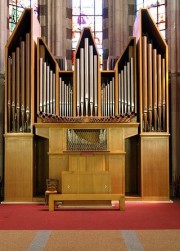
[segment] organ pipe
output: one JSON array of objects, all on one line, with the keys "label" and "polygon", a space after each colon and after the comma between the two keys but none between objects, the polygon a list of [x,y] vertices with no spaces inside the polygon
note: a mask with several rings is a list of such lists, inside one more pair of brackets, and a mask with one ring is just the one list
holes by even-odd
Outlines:
[{"label": "organ pipe", "polygon": [[121,75],[119,72],[118,77],[118,113],[120,116],[121,112]]},{"label": "organ pipe", "polygon": [[12,71],[12,58],[10,57],[8,57],[8,82],[7,87],[8,89],[7,94],[7,98],[8,112],[7,110],[8,114],[7,119],[8,129],[7,127],[9,133],[11,130],[11,91],[12,81],[12,77],[11,79],[12,75],[11,73]]},{"label": "organ pipe", "polygon": [[131,85],[130,83],[131,89],[130,93],[131,91],[130,97],[131,95],[131,103],[130,101],[131,105],[131,112],[134,113],[135,111],[135,88],[136,90],[134,75],[134,61],[132,57],[131,56],[130,63],[130,77],[131,81],[130,79]]},{"label": "organ pipe", "polygon": [[16,76],[15,71],[15,65],[16,61],[15,59],[16,55],[14,51],[12,54],[12,130],[14,133],[16,129],[15,128],[15,93],[16,95],[15,89],[16,91],[15,86],[15,80]]},{"label": "organ pipe", "polygon": [[142,86],[143,102],[143,114],[144,130],[146,133],[147,129],[147,38],[148,37],[144,36],[142,38],[142,56],[143,54],[142,59]]},{"label": "organ pipe", "polygon": [[16,131],[19,132],[20,130],[20,48],[18,47],[16,47],[16,62],[15,66],[16,70],[16,95],[15,93],[16,97]]},{"label": "organ pipe", "polygon": [[121,112],[123,116],[124,113],[124,73],[122,69],[121,71],[121,110],[122,108]]},{"label": "organ pipe", "polygon": [[50,111],[49,107],[50,109],[50,94],[49,96],[50,92],[50,67],[51,66],[47,65],[46,70],[46,79],[47,83],[46,84],[47,88],[46,92],[47,90],[47,96],[46,99],[47,97],[46,103],[46,108],[47,106],[46,110],[48,114]]},{"label": "organ pipe", "polygon": [[157,67],[158,71],[157,74],[158,94],[158,131],[161,131],[162,125],[162,90],[161,75],[161,56],[159,53],[157,56]]},{"label": "organ pipe", "polygon": [[148,117],[149,131],[152,131],[152,44],[148,44],[148,49],[147,53],[148,59],[148,77],[147,81],[148,91]]},{"label": "organ pipe", "polygon": [[26,117],[27,131],[29,131],[30,125],[30,97],[31,93],[30,84],[30,34],[28,33],[26,33],[25,43],[26,43],[25,47],[26,53],[26,65],[25,63],[26,67]]},{"label": "organ pipe", "polygon": [[47,98],[47,75],[46,70],[47,72],[46,68],[47,70],[47,63],[45,62],[43,62],[43,110],[46,114],[47,110],[46,111]]},{"label": "organ pipe", "polygon": [[127,111],[127,81],[126,83],[127,79],[127,67],[125,64],[123,73],[124,75],[123,87],[124,95],[123,93],[124,101],[124,112],[126,115]]},{"label": "organ pipe", "polygon": [[115,85],[114,76],[112,79],[112,116],[116,115],[115,114]]},{"label": "organ pipe", "polygon": [[40,74],[39,72],[40,76],[40,88],[39,86],[40,93],[39,97],[40,101],[39,103],[40,105],[39,109],[41,110],[39,111],[43,111],[43,58],[40,58],[40,65],[39,70],[40,68]]},{"label": "organ pipe", "polygon": [[80,79],[81,93],[80,98],[81,96],[81,116],[85,115],[84,114],[84,48],[80,48]]},{"label": "organ pipe", "polygon": [[89,87],[90,91],[90,116],[94,115],[93,114],[93,108],[94,102],[93,95],[94,89],[93,74],[93,47],[91,44],[89,47],[89,83],[90,89]]},{"label": "organ pipe", "polygon": [[98,114],[98,97],[97,99],[98,95],[97,97],[98,93],[98,87],[97,89],[98,85],[98,60],[97,55],[94,55],[94,100],[95,116],[99,115]]},{"label": "organ pipe", "polygon": [[56,77],[55,73],[53,73],[52,82],[52,88],[53,86],[52,91],[52,96],[53,100],[52,98],[53,102],[53,111],[52,111],[54,115],[56,112],[55,105],[56,97],[55,99],[56,95]]},{"label": "organ pipe", "polygon": [[85,38],[85,50],[84,48],[85,52],[84,58],[85,70],[85,81],[84,79],[85,83],[85,108],[86,116],[88,116],[88,111],[89,95],[89,56],[88,52],[89,46],[89,39],[87,38]]},{"label": "organ pipe", "polygon": [[127,113],[130,114],[131,110],[131,103],[130,96],[131,92],[130,85],[131,87],[130,82],[130,64],[131,63],[127,62]]},{"label": "organ pipe", "polygon": [[21,90],[21,122],[22,132],[26,131],[25,130],[25,42],[23,41],[21,41],[20,46],[20,52],[21,50],[20,57],[20,70],[21,68],[20,74]]},{"label": "organ pipe", "polygon": [[166,74],[165,64],[165,60],[166,59],[162,58],[162,111],[163,109],[162,113],[162,117],[163,129],[164,132],[166,129],[166,82],[165,78]]},{"label": "organ pipe", "polygon": [[77,76],[76,89],[77,95],[76,93],[76,98],[77,104],[76,102],[77,108],[77,116],[81,115],[80,114],[80,69],[79,60],[80,62],[79,57],[77,60],[76,58],[76,62]]},{"label": "organ pipe", "polygon": [[59,77],[59,115],[62,116],[62,79],[63,78]]},{"label": "organ pipe", "polygon": [[65,82],[64,83],[64,116],[67,116],[67,90]]},{"label": "organ pipe", "polygon": [[153,66],[153,80],[152,78],[153,82],[153,114],[154,114],[153,118],[154,122],[153,120],[154,124],[154,131],[157,131],[157,50],[155,49],[153,49],[153,64],[152,62]]}]

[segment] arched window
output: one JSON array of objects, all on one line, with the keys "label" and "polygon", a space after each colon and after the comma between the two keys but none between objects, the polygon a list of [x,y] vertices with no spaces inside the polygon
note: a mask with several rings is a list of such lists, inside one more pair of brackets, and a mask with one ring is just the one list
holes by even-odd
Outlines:
[{"label": "arched window", "polygon": [[136,3],[137,11],[141,8],[148,8],[158,27],[161,32],[162,35],[165,40],[166,38],[166,0],[136,0]]},{"label": "arched window", "polygon": [[18,20],[22,13],[25,8],[33,8],[36,14],[38,13],[38,0],[9,0],[9,28],[10,34],[14,29]]},{"label": "arched window", "polygon": [[[85,27],[91,27],[95,41],[100,56],[101,62],[102,65],[102,52],[103,54],[102,45],[102,0],[90,0],[86,1],[82,0],[72,0],[72,50],[73,56],[76,49],[77,44],[79,40],[81,32],[84,26]],[[71,63],[74,63],[73,59]]]}]

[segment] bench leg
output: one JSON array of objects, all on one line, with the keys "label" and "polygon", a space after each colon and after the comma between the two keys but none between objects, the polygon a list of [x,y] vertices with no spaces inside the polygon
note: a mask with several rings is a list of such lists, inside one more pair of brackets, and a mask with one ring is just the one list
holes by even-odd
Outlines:
[{"label": "bench leg", "polygon": [[119,209],[122,211],[126,210],[125,209],[125,199],[123,198],[119,200]]},{"label": "bench leg", "polygon": [[51,198],[51,196],[49,196],[49,211],[54,211],[54,199]]}]

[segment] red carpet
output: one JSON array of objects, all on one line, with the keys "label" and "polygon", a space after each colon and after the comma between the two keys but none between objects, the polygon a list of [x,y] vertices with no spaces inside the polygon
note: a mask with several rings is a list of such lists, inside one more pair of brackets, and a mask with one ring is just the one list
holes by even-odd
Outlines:
[{"label": "red carpet", "polygon": [[80,210],[62,209],[51,212],[48,211],[48,206],[44,205],[27,205],[0,204],[0,230],[127,230],[125,229],[134,230],[159,229],[180,229],[180,202],[168,203],[148,203],[126,202],[126,211],[121,211],[114,209],[109,209],[101,210],[103,209],[94,210],[86,209]]}]

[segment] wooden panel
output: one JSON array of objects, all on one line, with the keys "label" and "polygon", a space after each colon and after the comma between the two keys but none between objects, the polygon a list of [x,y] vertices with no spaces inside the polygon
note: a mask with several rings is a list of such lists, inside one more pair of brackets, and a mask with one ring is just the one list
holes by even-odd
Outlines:
[{"label": "wooden panel", "polygon": [[109,172],[99,172],[98,174],[98,172],[94,175],[93,176],[93,182],[94,192],[95,194],[102,193],[111,193],[111,177]]},{"label": "wooden panel", "polygon": [[33,135],[27,134],[29,135],[21,135],[20,137],[17,135],[5,136],[5,193],[5,201],[32,201],[33,191]]},{"label": "wooden panel", "polygon": [[138,134],[138,128],[132,127],[128,127],[130,128],[126,128],[124,131],[124,136],[125,140],[127,138],[129,138]]},{"label": "wooden panel", "polygon": [[61,177],[62,171],[67,171],[68,169],[68,156],[60,155],[55,155],[51,154],[50,156],[49,154],[49,178],[54,178],[59,180],[59,191],[61,191]]},{"label": "wooden panel", "polygon": [[84,194],[93,193],[109,193],[111,190],[111,185],[110,183],[111,181],[109,172],[62,172],[62,193],[80,193]]},{"label": "wooden panel", "polygon": [[86,156],[76,155],[70,155],[69,158],[69,171],[85,171],[86,169]]},{"label": "wooden panel", "polygon": [[36,128],[36,135],[40,136],[41,137],[47,138],[48,140],[49,136],[49,129],[47,128]]},{"label": "wooden panel", "polygon": [[124,194],[125,192],[125,170],[125,155],[123,154],[119,155],[109,155],[108,160],[108,167],[109,171],[111,174],[111,192],[114,193],[119,193]]},{"label": "wooden panel", "polygon": [[124,147],[123,132],[123,128],[111,128],[107,131],[109,131],[109,140],[108,138],[109,142],[109,151],[113,152],[117,152],[124,151]]},{"label": "wooden panel", "polygon": [[155,136],[157,137],[149,136],[141,136],[141,172],[142,178],[141,176],[142,186],[142,198],[146,197],[159,198],[169,198],[169,136]]},{"label": "wooden panel", "polygon": [[78,174],[78,193],[94,193],[93,179],[93,175],[96,175],[91,173],[85,172],[81,172],[79,173]]},{"label": "wooden panel", "polygon": [[52,153],[60,153],[64,150],[65,146],[65,139],[67,139],[63,136],[65,136],[62,128],[50,128],[49,131],[49,152]]},{"label": "wooden panel", "polygon": [[65,194],[72,193],[78,193],[79,190],[78,185],[78,173],[76,172],[62,172],[62,191],[63,195],[65,192]]},{"label": "wooden panel", "polygon": [[101,171],[105,170],[105,157],[104,155],[100,155],[88,154],[85,153],[81,155],[69,155],[69,171],[91,171],[89,172],[96,171]]},{"label": "wooden panel", "polygon": [[86,159],[86,170],[88,171],[92,171],[90,172],[94,171],[96,172],[97,171],[105,171],[105,156],[101,155],[95,155],[93,156],[87,156]]}]

